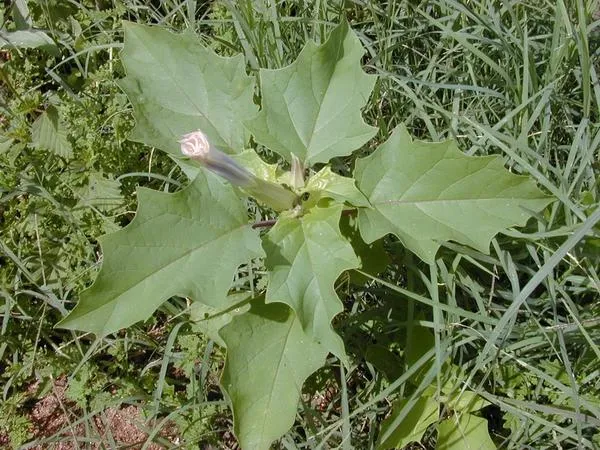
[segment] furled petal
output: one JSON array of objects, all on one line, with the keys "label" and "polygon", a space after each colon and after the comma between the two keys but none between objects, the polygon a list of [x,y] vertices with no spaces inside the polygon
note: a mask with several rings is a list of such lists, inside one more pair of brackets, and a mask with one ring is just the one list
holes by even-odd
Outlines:
[{"label": "furled petal", "polygon": [[280,185],[260,179],[255,176],[227,155],[213,146],[203,132],[199,130],[183,135],[179,142],[181,146],[181,153],[199,162],[208,169],[224,178],[233,184],[242,188],[249,194],[277,211],[281,211],[293,208],[297,196]]}]

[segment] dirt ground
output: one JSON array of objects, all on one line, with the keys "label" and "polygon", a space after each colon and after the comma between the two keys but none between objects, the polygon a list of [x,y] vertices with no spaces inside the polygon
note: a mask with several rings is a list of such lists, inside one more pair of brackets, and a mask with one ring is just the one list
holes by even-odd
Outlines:
[{"label": "dirt ground", "polygon": [[[66,398],[65,393],[67,385],[65,377],[56,381],[51,392],[35,403],[29,415],[30,420],[33,425],[32,433],[34,442],[47,439],[38,445],[23,447],[29,449],[41,450],[52,449],[57,450],[114,448],[141,449],[148,436],[142,429],[153,429],[153,426],[144,419],[140,407],[132,405],[124,405],[118,408],[108,408],[87,421],[87,431],[84,423],[73,424],[82,418],[80,409]],[[171,424],[161,431],[160,436],[175,445],[179,444],[175,425]],[[166,448],[156,443],[151,443],[146,448],[152,450],[157,450]],[[9,448],[8,442],[0,437],[0,448]],[[30,388],[35,391],[35,385]]]}]

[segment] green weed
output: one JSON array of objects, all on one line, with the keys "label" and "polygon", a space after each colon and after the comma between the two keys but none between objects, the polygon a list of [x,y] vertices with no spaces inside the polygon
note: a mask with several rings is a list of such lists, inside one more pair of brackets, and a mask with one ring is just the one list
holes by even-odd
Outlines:
[{"label": "green weed", "polygon": [[[352,357],[349,368],[333,358],[306,383],[299,418],[280,444],[281,448],[375,448],[384,418],[390,417],[391,403],[404,399],[410,402],[432,389],[439,400],[439,417],[464,412],[458,399],[474,394],[487,403],[477,414],[488,419],[492,438],[499,448],[597,448],[600,444],[600,388],[597,369],[600,352],[600,256],[598,176],[600,87],[597,74],[599,21],[593,18],[593,3],[580,0],[551,2],[482,0],[262,2],[145,2],[127,1],[27,2],[34,27],[45,30],[55,43],[54,52],[43,48],[2,50],[0,66],[0,376],[2,391],[0,433],[7,434],[13,447],[27,443],[45,446],[70,439],[62,434],[74,424],[83,423],[88,443],[99,439],[91,417],[111,404],[141,404],[152,422],[148,440],[156,439],[167,420],[177,423],[183,445],[232,444],[230,414],[217,387],[224,354],[213,343],[190,332],[185,301],[174,298],[146,323],[100,341],[52,328],[76,302],[78,293],[94,279],[101,258],[95,238],[126,225],[134,215],[137,185],[173,192],[186,180],[169,158],[125,139],[133,125],[129,103],[114,82],[124,75],[119,58],[122,37],[121,20],[158,24],[173,30],[191,29],[223,56],[243,51],[252,74],[260,67],[279,68],[293,61],[308,38],[321,42],[341,17],[347,17],[368,52],[363,63],[380,78],[365,112],[366,121],[380,127],[374,143],[381,142],[399,122],[406,124],[412,135],[427,140],[456,139],[464,152],[474,155],[501,154],[512,172],[530,175],[558,200],[525,229],[508,231],[494,240],[490,255],[448,243],[433,266],[424,265],[391,238],[384,243],[390,262],[379,275],[365,274],[360,286],[340,278],[337,287],[346,309],[335,321]],[[32,436],[27,413],[31,402],[44,396],[61,374],[70,377],[66,398],[84,412],[52,436]],[[31,126],[52,105],[74,154],[69,159],[34,144]],[[339,173],[350,173],[357,154],[334,161]],[[421,440],[424,448],[436,448],[436,433],[430,427]],[[13,30],[19,20],[7,8],[1,28]],[[415,337],[426,330],[432,346],[421,352]]]}]

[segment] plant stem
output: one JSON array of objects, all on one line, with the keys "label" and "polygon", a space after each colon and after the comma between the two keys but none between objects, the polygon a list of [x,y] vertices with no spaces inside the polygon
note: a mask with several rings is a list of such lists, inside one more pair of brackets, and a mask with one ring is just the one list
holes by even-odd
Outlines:
[{"label": "plant stem", "polygon": [[270,227],[274,226],[277,221],[277,219],[269,219],[271,220],[266,220],[257,222],[251,225],[253,229],[260,228]]},{"label": "plant stem", "polygon": [[[277,219],[268,219],[270,220],[266,220],[253,223],[252,226],[253,229],[271,227],[275,225],[277,221]],[[357,211],[357,209],[348,209],[342,211],[343,216],[344,215],[354,215]]]}]

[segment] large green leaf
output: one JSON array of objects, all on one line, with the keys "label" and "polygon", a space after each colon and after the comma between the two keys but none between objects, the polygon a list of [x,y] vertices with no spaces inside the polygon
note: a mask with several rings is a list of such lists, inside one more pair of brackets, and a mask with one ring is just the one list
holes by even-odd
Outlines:
[{"label": "large green leaf", "polygon": [[339,335],[333,330],[331,322],[335,315],[342,311],[343,306],[334,289],[334,282],[343,271],[359,267],[359,261],[347,239],[340,232],[339,223],[343,205],[337,204],[327,208],[315,207],[302,217],[281,216],[276,225],[271,229],[263,243],[267,256],[265,264],[269,270],[269,283],[266,296],[267,302],[283,302],[291,306],[296,313],[302,326],[328,350],[345,361],[344,345]]},{"label": "large green leaf", "polygon": [[376,78],[363,72],[360,61],[364,51],[359,41],[345,21],[334,29],[326,42],[320,46],[311,41],[307,43],[295,62],[288,66],[277,70],[260,69],[260,81],[262,93],[262,109],[258,117],[246,123],[258,142],[281,154],[290,162],[292,152],[307,165],[329,161],[332,157],[349,154],[367,142],[376,132],[376,128],[366,125],[361,116],[360,109],[365,105],[373,88]]},{"label": "large green leaf", "polygon": [[238,266],[251,258],[262,256],[259,237],[248,224],[246,212],[231,186],[205,170],[201,170],[194,182],[183,190],[174,194],[167,194],[143,188],[138,192],[139,204],[136,218],[124,229],[100,239],[104,253],[101,271],[93,285],[82,293],[79,304],[59,325],[65,328],[85,330],[102,336],[149,317],[162,302],[175,295],[186,296],[216,308],[227,306],[226,295]]},{"label": "large green leaf", "polygon": [[438,402],[430,396],[421,396],[412,406],[402,419],[398,420],[409,400],[404,399],[394,403],[392,407],[392,414],[384,420],[381,426],[380,441],[377,448],[381,450],[393,448],[403,448],[412,442],[420,442],[425,432],[429,426],[437,421],[439,416],[438,410],[439,406]]},{"label": "large green leaf", "polygon": [[244,58],[240,55],[230,58],[219,57],[210,50],[202,46],[198,38],[191,33],[178,35],[159,27],[153,27],[126,22],[124,26],[124,47],[122,58],[128,76],[119,82],[135,108],[136,127],[129,138],[180,156],[178,140],[183,134],[200,129],[207,135],[212,143],[229,153],[237,153],[243,150],[249,136],[241,121],[256,115],[257,107],[253,102],[254,78],[246,75]]},{"label": "large green leaf", "polygon": [[413,141],[404,127],[399,125],[388,140],[368,157],[357,161],[355,173],[359,189],[366,194],[373,209],[362,208],[359,213],[359,227],[365,242],[372,242],[388,233],[393,233],[412,251],[426,262],[433,262],[441,242],[452,240],[488,253],[490,240],[500,231],[514,225],[524,225],[532,215],[532,211],[539,211],[552,201],[540,191],[530,177],[514,175],[504,169],[502,160],[499,156],[473,157],[462,154],[452,141],[433,143]]},{"label": "large green leaf", "polygon": [[488,424],[487,420],[470,414],[460,414],[441,421],[438,427],[438,436],[436,450],[495,450],[497,447],[491,439],[488,430]]},{"label": "large green leaf", "polygon": [[220,333],[227,346],[227,359],[222,378],[222,386],[227,391],[233,407],[235,432],[243,450],[269,449],[271,442],[280,437],[293,425],[302,386],[307,377],[324,364],[327,352],[310,334],[305,332],[291,309],[282,303],[265,304],[263,299],[256,299],[248,313],[233,317],[231,323],[223,328]]},{"label": "large green leaf", "polygon": [[67,134],[66,130],[60,121],[58,111],[54,106],[49,106],[46,111],[39,116],[31,126],[31,132],[32,144],[35,148],[48,150],[64,158],[71,158],[73,154],[71,145],[67,139]]}]

